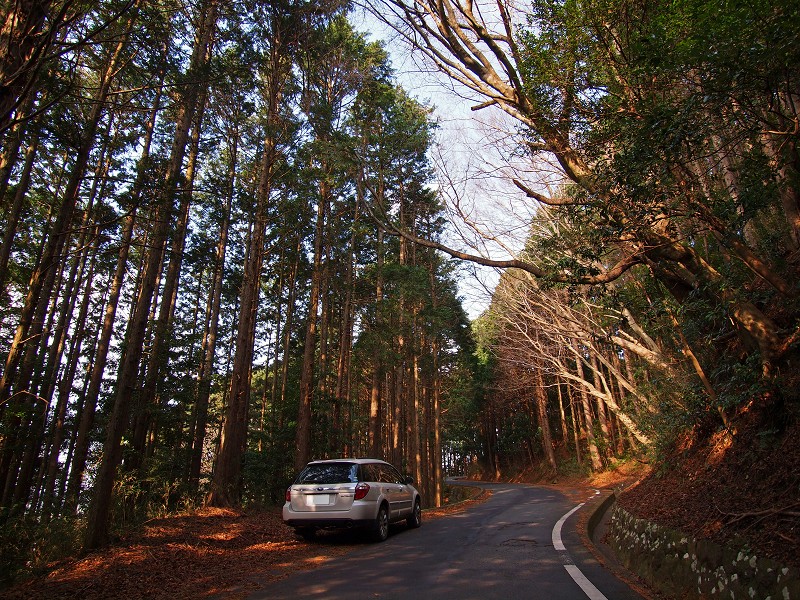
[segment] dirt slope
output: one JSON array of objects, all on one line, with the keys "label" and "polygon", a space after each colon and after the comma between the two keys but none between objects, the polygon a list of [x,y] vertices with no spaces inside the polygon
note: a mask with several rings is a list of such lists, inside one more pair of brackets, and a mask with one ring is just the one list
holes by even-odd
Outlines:
[{"label": "dirt slope", "polygon": [[685,532],[699,538],[705,538],[736,547],[749,547],[758,555],[800,568],[800,426],[796,423],[777,425],[762,414],[749,414],[735,424],[736,431],[693,432],[676,444],[661,471],[655,471],[635,486],[619,496],[620,505],[633,514]]}]

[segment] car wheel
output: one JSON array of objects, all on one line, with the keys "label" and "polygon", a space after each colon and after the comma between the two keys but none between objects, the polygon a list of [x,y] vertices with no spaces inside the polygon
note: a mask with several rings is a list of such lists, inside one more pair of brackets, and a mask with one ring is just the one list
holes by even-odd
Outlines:
[{"label": "car wheel", "polygon": [[420,527],[422,522],[421,505],[418,498],[414,503],[414,507],[412,513],[407,518],[407,524],[409,528],[416,528]]},{"label": "car wheel", "polygon": [[296,533],[304,539],[308,541],[315,539],[316,531],[313,527],[306,527],[302,528],[296,528]]},{"label": "car wheel", "polygon": [[379,509],[372,530],[372,536],[375,541],[382,542],[388,538],[389,530],[389,518],[387,506],[383,503]]}]

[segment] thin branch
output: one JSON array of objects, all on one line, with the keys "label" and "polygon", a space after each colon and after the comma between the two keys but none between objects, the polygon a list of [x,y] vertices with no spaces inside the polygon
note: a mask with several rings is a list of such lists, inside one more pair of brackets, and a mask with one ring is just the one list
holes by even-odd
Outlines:
[{"label": "thin branch", "polygon": [[525,193],[528,197],[548,206],[567,206],[580,205],[580,203],[565,199],[556,199],[542,195],[523,183],[519,180],[515,178],[512,181],[516,187]]}]

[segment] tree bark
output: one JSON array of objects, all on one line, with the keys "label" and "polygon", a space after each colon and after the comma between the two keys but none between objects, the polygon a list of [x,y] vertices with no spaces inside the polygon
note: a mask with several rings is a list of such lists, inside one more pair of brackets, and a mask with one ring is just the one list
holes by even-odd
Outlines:
[{"label": "tree bark", "polygon": [[142,153],[137,165],[137,174],[131,190],[131,203],[129,211],[124,217],[116,266],[110,287],[99,338],[84,399],[74,452],[74,456],[65,498],[65,512],[74,512],[78,507],[78,501],[90,443],[90,437],[111,341],[118,304],[126,272],[137,209],[147,174],[150,150],[155,122],[160,106],[160,91],[156,96],[145,127]]},{"label": "tree bark", "polygon": [[314,391],[314,357],[316,349],[317,335],[317,325],[322,272],[322,247],[327,204],[329,200],[329,191],[326,185],[321,185],[316,214],[316,225],[312,276],[304,346],[303,361],[301,369],[300,390],[300,398],[295,445],[295,469],[298,473],[311,458],[311,423],[312,403]]},{"label": "tree bark", "polygon": [[552,435],[547,414],[547,395],[544,383],[544,378],[541,369],[536,369],[536,385],[534,389],[538,420],[542,431],[542,447],[547,460],[554,472],[558,472],[558,465],[554,454]]},{"label": "tree bark", "polygon": [[[102,460],[98,470],[89,511],[89,518],[84,540],[84,548],[88,550],[104,545],[108,540],[113,487],[116,477],[116,469],[121,460],[121,441],[127,424],[129,408],[136,390],[140,364],[145,338],[147,322],[156,285],[161,269],[162,254],[171,226],[171,213],[199,92],[199,82],[193,80],[185,87],[177,113],[176,126],[169,162],[165,176],[165,187],[159,203],[154,212],[154,224],[138,295],[132,314],[126,348],[123,356],[111,413],[107,427]],[[207,55],[207,50],[216,21],[217,0],[208,0],[201,14],[202,20],[190,62],[188,73],[190,79],[199,74]]]},{"label": "tree bark", "polygon": [[196,492],[198,488],[202,466],[203,447],[206,435],[209,402],[219,323],[224,275],[225,258],[227,249],[231,210],[235,191],[236,174],[238,166],[238,132],[228,136],[228,154],[227,193],[219,230],[219,237],[216,249],[209,300],[210,308],[201,348],[201,359],[194,410],[189,477],[190,488]]},{"label": "tree bark", "polygon": [[234,506],[240,501],[242,459],[246,448],[248,412],[256,319],[264,254],[264,244],[276,168],[279,157],[279,145],[283,127],[280,108],[291,65],[286,49],[290,33],[276,29],[279,24],[272,22],[273,38],[271,42],[269,65],[270,72],[265,91],[266,96],[268,130],[265,135],[256,200],[256,207],[246,254],[240,304],[240,308],[228,400],[210,493],[206,503],[213,506]]},{"label": "tree bark", "polygon": [[[594,428],[594,421],[588,395],[585,388],[581,387],[579,391],[580,395],[586,429],[587,441],[591,464],[593,472],[599,472],[602,468],[602,462],[595,437]],[[577,375],[581,380],[585,380],[582,359],[578,356],[575,362]],[[573,341],[572,344],[574,353],[579,356],[578,344]]]}]

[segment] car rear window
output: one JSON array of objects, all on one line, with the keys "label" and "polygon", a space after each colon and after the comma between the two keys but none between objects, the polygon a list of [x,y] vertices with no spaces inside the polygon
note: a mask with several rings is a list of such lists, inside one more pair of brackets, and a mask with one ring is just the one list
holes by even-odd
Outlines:
[{"label": "car rear window", "polygon": [[322,464],[313,464],[309,465],[301,472],[296,481],[299,484],[323,484],[354,483],[358,482],[358,465],[354,463],[324,463]]}]

